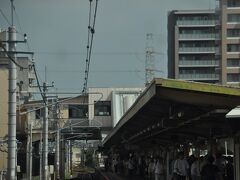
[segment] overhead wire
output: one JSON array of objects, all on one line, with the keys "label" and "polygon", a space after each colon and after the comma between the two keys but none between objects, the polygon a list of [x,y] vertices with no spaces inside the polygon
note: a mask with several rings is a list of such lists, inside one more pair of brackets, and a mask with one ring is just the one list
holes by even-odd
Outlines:
[{"label": "overhead wire", "polygon": [[44,103],[46,106],[46,102],[42,91],[38,76],[36,71],[35,64],[34,62],[33,64],[33,68],[37,83],[37,86],[39,90]]},{"label": "overhead wire", "polygon": [[16,17],[17,22],[21,33],[23,33],[21,24],[20,23],[19,17],[16,11],[16,9],[14,5],[13,6],[13,10]]},{"label": "overhead wire", "polygon": [[[36,78],[37,84],[37,86],[39,90],[44,103],[46,106],[46,103],[41,87],[39,80],[39,79],[36,69],[34,61],[32,65],[33,67],[34,73]],[[26,34],[24,34],[22,28],[19,17],[17,13],[15,5],[13,3],[13,10],[16,17],[16,18],[20,31],[18,31],[16,32],[22,35],[22,36],[26,36]],[[27,47],[29,52],[30,50],[31,52],[31,49],[28,41],[26,41]],[[14,61],[13,60],[10,56],[9,59],[13,61],[18,67],[20,65],[16,64],[16,62]],[[20,68],[27,69],[29,68],[20,67]],[[6,49],[3,51],[7,52]],[[8,53],[7,54],[9,57]],[[33,60],[33,55],[32,58]]]},{"label": "overhead wire", "polygon": [[[127,51],[123,52],[96,52],[91,54],[94,55],[136,55],[134,56],[139,55],[145,55],[145,52],[134,52]],[[39,52],[35,52],[35,54],[53,55],[81,55],[86,53],[83,52],[59,52],[43,51],[37,51]],[[155,52],[156,55],[167,55],[167,53],[165,53]]]},{"label": "overhead wire", "polygon": [[10,21],[9,21],[4,13],[0,7],[0,12],[3,17],[9,26],[11,26],[11,25]]},{"label": "overhead wire", "polygon": [[24,67],[17,63],[12,57],[9,53],[4,46],[4,44],[3,46],[0,42],[0,46],[4,51],[4,52],[10,60],[11,61],[17,66],[21,69],[28,69],[28,67]]},{"label": "overhead wire", "polygon": [[[89,0],[90,4],[89,13],[89,17],[88,34],[88,39],[87,50],[86,67],[85,72],[84,83],[82,93],[86,93],[88,82],[89,71],[91,59],[93,43],[93,38],[95,33],[95,29],[96,17],[98,4],[98,0],[95,0],[95,7],[93,21],[92,25],[91,27],[91,22],[92,6],[91,8],[92,4],[92,0]],[[91,36],[89,35],[91,34]],[[89,37],[90,36],[90,39]]]},{"label": "overhead wire", "polygon": [[[16,8],[13,4],[14,15],[15,13],[16,18],[20,31],[18,31],[16,32],[24,36],[26,34],[23,33],[22,26],[21,27],[20,19],[17,13]],[[27,44],[28,51],[31,51],[31,49],[28,41],[26,41],[26,46]]]},{"label": "overhead wire", "polygon": [[92,0],[89,0],[89,11],[88,26],[87,44],[86,48],[87,48],[86,60],[85,75],[83,88],[82,92],[85,92],[86,74],[88,73],[87,71],[88,67],[89,63],[88,65],[89,59],[89,50],[90,46],[89,42],[90,44],[90,38],[91,26],[91,22],[92,6]]},{"label": "overhead wire", "polygon": [[[90,72],[95,73],[125,73],[140,72],[145,72],[144,70],[134,69],[133,70],[119,69],[120,70],[114,69],[116,70],[93,70]],[[72,70],[48,70],[48,73],[83,73],[86,71]],[[38,71],[40,72],[44,72],[43,69],[42,71]]]}]

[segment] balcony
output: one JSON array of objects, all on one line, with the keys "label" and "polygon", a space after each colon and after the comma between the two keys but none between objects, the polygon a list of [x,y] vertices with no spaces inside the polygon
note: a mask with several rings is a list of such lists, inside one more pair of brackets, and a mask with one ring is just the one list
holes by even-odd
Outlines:
[{"label": "balcony", "polygon": [[240,8],[240,2],[236,1],[228,1],[227,6],[229,8]]},{"label": "balcony", "polygon": [[215,26],[217,23],[217,21],[215,20],[178,20],[177,23],[178,26]]},{"label": "balcony", "polygon": [[220,48],[212,47],[179,47],[179,53],[216,53],[219,49]]},{"label": "balcony", "polygon": [[179,34],[179,40],[212,40],[219,39],[220,35],[219,37],[219,34],[210,33],[208,34]]},{"label": "balcony", "polygon": [[215,60],[179,60],[179,67],[208,67],[212,66],[210,67],[215,67],[219,66],[219,61]]},{"label": "balcony", "polygon": [[210,80],[215,81],[219,80],[219,74],[207,73],[205,74],[179,74],[179,78],[185,80],[197,80],[201,81],[208,80],[208,81]]}]

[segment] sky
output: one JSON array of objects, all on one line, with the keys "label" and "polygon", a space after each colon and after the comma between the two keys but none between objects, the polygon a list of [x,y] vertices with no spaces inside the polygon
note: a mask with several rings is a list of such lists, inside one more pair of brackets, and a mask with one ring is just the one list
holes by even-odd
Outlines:
[{"label": "sky", "polygon": [[[170,10],[176,10],[209,9],[214,8],[216,4],[216,0],[99,0],[96,22],[92,56],[89,75],[88,87],[140,87],[144,86],[145,80],[145,63],[146,33],[153,33],[153,40],[151,43],[155,50],[156,77],[167,77],[167,15]],[[35,53],[34,58],[41,83],[44,80],[46,75],[48,83],[54,81],[55,87],[63,91],[75,91],[82,90],[84,77],[86,53],[89,4],[89,0],[14,0],[15,6],[14,23],[19,33],[18,36],[19,41],[23,38],[21,33],[27,33],[30,50]],[[10,21],[10,0],[0,0],[0,9]],[[9,25],[0,13],[0,28],[5,31]],[[18,49],[24,50],[28,50],[27,45],[18,45]]]}]

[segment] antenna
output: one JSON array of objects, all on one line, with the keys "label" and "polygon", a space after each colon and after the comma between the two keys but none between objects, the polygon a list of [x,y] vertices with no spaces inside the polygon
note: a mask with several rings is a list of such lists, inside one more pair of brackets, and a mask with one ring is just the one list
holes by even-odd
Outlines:
[{"label": "antenna", "polygon": [[147,33],[146,36],[146,49],[145,54],[146,52],[145,70],[145,84],[146,86],[151,82],[155,75],[155,53],[153,39],[153,34],[151,33]]}]

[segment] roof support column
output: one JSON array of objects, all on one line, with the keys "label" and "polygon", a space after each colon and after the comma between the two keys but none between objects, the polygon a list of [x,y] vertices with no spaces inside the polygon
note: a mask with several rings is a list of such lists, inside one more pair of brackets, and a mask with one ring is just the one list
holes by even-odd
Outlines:
[{"label": "roof support column", "polygon": [[240,137],[235,137],[234,140],[234,169],[235,173],[233,174],[235,174],[235,178],[233,179],[237,180],[235,179],[240,179]]}]

